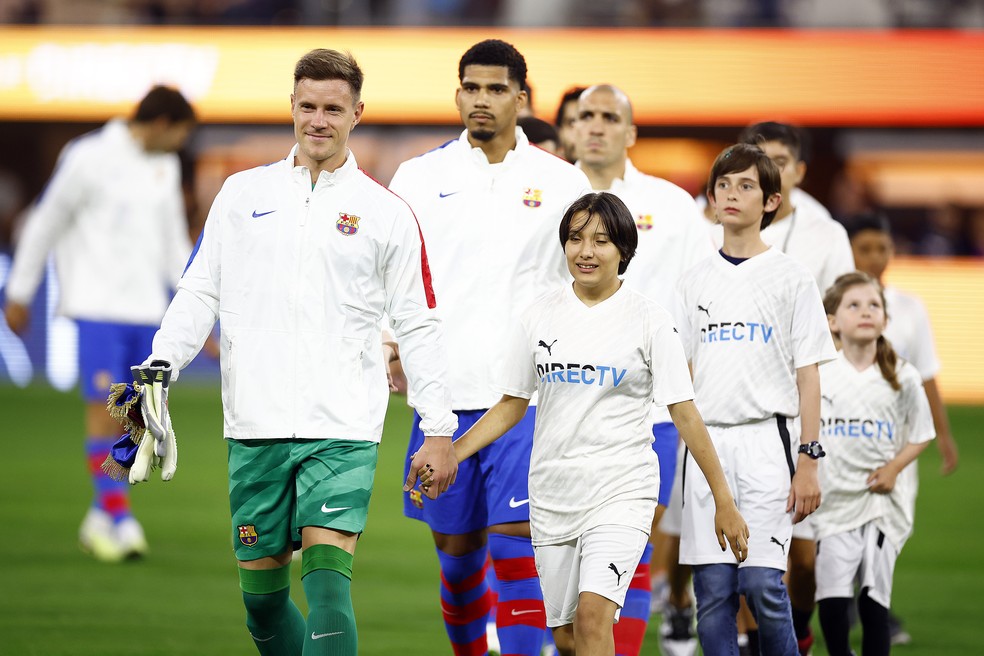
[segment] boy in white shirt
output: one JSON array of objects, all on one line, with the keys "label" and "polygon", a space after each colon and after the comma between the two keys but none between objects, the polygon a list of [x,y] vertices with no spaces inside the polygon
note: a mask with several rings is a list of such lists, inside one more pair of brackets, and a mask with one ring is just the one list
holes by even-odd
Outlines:
[{"label": "boy in white shirt", "polygon": [[[688,456],[683,473],[683,517],[680,562],[693,565],[700,642],[706,655],[734,653],[737,643],[738,594],[744,594],[759,625],[761,654],[797,654],[788,595],[782,580],[793,525],[819,507],[820,493],[817,470],[820,397],[818,365],[836,355],[815,281],[806,268],[763,242],[759,231],[770,223],[781,203],[780,174],[772,160],[757,146],[737,143],[719,154],[709,177],[708,198],[725,231],[722,251],[690,270],[681,281],[678,326],[694,375],[696,402],[703,415],[739,507],[750,528],[749,557],[741,564],[712,545],[713,536],[707,529],[707,513],[713,510],[705,479],[693,469],[693,459]],[[802,432],[796,468],[790,453],[796,415],[801,415]]]}]

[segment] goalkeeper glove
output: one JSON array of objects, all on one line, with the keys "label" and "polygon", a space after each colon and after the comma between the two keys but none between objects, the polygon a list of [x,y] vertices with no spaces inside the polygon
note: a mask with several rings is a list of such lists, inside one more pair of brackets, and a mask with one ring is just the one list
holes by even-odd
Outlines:
[{"label": "goalkeeper glove", "polygon": [[162,360],[153,360],[149,366],[140,365],[131,368],[134,380],[142,386],[140,404],[141,415],[147,430],[154,439],[140,441],[133,464],[129,472],[129,480],[131,484],[148,480],[150,471],[159,465],[162,469],[161,477],[165,482],[172,479],[177,467],[177,453],[176,440],[168,410],[168,387],[172,372],[170,363]]}]

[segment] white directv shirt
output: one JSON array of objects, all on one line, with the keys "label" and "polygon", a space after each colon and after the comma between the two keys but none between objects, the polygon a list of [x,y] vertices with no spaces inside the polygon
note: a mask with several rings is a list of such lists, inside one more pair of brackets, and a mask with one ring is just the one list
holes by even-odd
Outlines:
[{"label": "white directv shirt", "polygon": [[889,320],[884,335],[891,343],[896,352],[915,367],[924,381],[935,378],[940,369],[940,363],[936,352],[934,339],[927,310],[921,300],[912,295],[892,287],[885,287],[884,292]]},{"label": "white directv shirt", "polygon": [[896,371],[902,388],[898,393],[885,381],[876,363],[860,372],[840,353],[837,359],[821,367],[821,388],[823,392],[821,407],[821,440],[828,455],[821,460],[820,479],[823,501],[819,509],[812,515],[818,539],[852,530],[872,521],[900,549],[912,531],[914,509],[909,501],[913,493],[906,488],[914,481],[900,475],[892,492],[886,495],[869,492],[866,481],[871,472],[893,459],[906,444],[927,442],[935,437],[932,417],[919,374],[912,365],[901,361]]},{"label": "white directv shirt", "polygon": [[148,153],[132,136],[125,120],[113,120],[101,128],[69,143],[60,153],[58,166],[26,223],[6,288],[7,299],[29,305],[41,281],[48,253],[54,248],[60,288],[59,312],[71,318],[126,324],[158,325],[167,306],[170,291],[177,283],[191,251],[180,183],[180,164],[174,153]]},{"label": "white directv shirt", "polygon": [[773,247],[735,266],[716,253],[687,272],[681,280],[677,320],[685,351],[693,369],[697,406],[707,425],[734,425],[765,420],[777,414],[792,417],[799,416],[799,397],[796,379],[796,369],[834,359],[836,354],[817,286],[807,270],[800,264]]},{"label": "white directv shirt", "polygon": [[[673,308],[678,281],[682,274],[713,253],[713,245],[706,232],[705,223],[692,197],[683,189],[666,180],[642,173],[627,158],[624,179],[616,179],[608,191],[619,197],[627,206],[636,222],[639,239],[637,250],[624,275],[624,283],[666,308]],[[653,423],[663,423],[671,421],[666,408],[656,408],[653,417]]]},{"label": "white directv shirt", "polygon": [[450,364],[448,384],[456,411],[490,408],[501,397],[491,389],[491,376],[504,338],[522,310],[542,294],[570,280],[558,230],[564,211],[578,198],[591,190],[586,176],[577,167],[530,144],[521,129],[516,130],[517,145],[500,164],[490,165],[482,149],[470,147],[465,130],[458,139],[400,165],[389,187],[410,204],[421,226],[438,302],[437,312],[444,324]]},{"label": "white directv shirt", "polygon": [[658,462],[651,446],[653,439],[649,414],[652,403],[667,405],[693,399],[693,390],[684,354],[670,315],[657,304],[624,285],[611,297],[591,308],[581,303],[569,283],[537,300],[514,329],[495,382],[498,393],[529,399],[536,390],[539,396],[529,476],[530,520],[534,546],[560,543],[578,537],[588,529],[604,524],[625,525],[649,534],[659,486]]},{"label": "white directv shirt", "polygon": [[[761,231],[762,240],[767,244],[775,247],[804,265],[814,277],[822,295],[833,283],[838,276],[855,270],[852,250],[846,229],[832,217],[824,207],[807,193],[799,189],[794,189],[790,197],[795,211],[782,221],[774,222]],[[723,242],[723,228],[715,224],[710,228],[715,245],[719,249]]]}]

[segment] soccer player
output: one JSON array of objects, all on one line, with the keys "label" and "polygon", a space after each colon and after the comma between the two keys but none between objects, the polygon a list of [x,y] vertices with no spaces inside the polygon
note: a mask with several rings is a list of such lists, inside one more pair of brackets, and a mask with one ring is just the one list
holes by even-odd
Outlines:
[{"label": "soccer player", "polygon": [[558,106],[555,118],[555,124],[560,140],[560,145],[563,157],[573,164],[578,157],[576,150],[576,137],[574,129],[577,119],[577,100],[586,87],[575,86],[565,91]]},{"label": "soccer player", "polygon": [[545,121],[531,116],[526,117],[521,117],[517,120],[517,124],[523,131],[530,143],[550,153],[558,156],[562,156],[559,144],[559,138],[554,127]]},{"label": "soccer player", "polygon": [[651,444],[651,405],[665,405],[711,485],[716,511],[710,520],[722,551],[729,541],[736,560],[743,561],[747,529],[736,507],[693,399],[692,385],[681,344],[668,312],[620,280],[636,251],[638,236],[634,218],[616,195],[595,192],[579,199],[566,211],[558,232],[574,282],[541,296],[524,314],[512,332],[495,387],[503,396],[455,445],[460,460],[494,441],[524,417],[534,391],[540,395],[529,475],[530,523],[549,625],[560,654],[615,654],[612,623],[618,622],[633,573],[646,546],[656,504],[660,472]]},{"label": "soccer player", "polygon": [[112,562],[145,554],[148,548],[142,528],[131,512],[127,483],[111,480],[100,468],[118,435],[118,424],[105,411],[111,382],[130,379],[130,365],[144,357],[191,250],[181,188],[180,164],[176,152],[184,146],[196,122],[193,108],[179,91],[160,86],[152,88],[138,104],[129,120],[114,119],[96,131],[72,141],[61,152],[57,168],[29,218],[20,241],[6,290],[5,319],[12,330],[22,334],[30,323],[29,307],[41,280],[49,252],[55,251],[60,292],[60,312],[76,321],[79,339],[79,368],[85,408],[85,452],[94,491],[93,500],[79,530],[80,546],[98,560]]},{"label": "soccer player", "polygon": [[[630,210],[638,230],[638,252],[625,274],[625,283],[664,307],[674,307],[676,284],[683,273],[714,252],[693,198],[684,190],[665,180],[642,173],[634,167],[627,150],[635,144],[637,129],[633,122],[631,102],[625,93],[615,86],[605,84],[588,87],[578,98],[575,143],[579,158],[577,164],[587,175],[594,191],[609,191],[619,197]],[[654,547],[651,543],[643,553],[615,630],[616,654],[634,656],[640,651],[650,613],[650,564]],[[653,448],[658,457],[660,476],[659,502],[652,522],[651,539],[658,535],[656,528],[669,501],[677,459],[678,433],[665,407],[658,407],[653,414]]]},{"label": "soccer player", "polygon": [[827,456],[820,478],[825,501],[813,518],[817,534],[817,596],[821,626],[830,656],[851,655],[849,609],[854,597],[855,581],[859,584],[858,612],[862,627],[862,653],[866,656],[887,656],[890,652],[889,611],[895,562],[913,527],[915,478],[902,476],[934,437],[933,421],[919,372],[911,364],[899,359],[883,334],[888,319],[884,293],[874,278],[858,271],[840,276],[823,298],[831,330],[841,343],[839,358],[821,367],[823,402],[821,413]]},{"label": "soccer player", "polygon": [[[763,655],[796,654],[797,646],[786,588],[782,581],[793,525],[819,507],[820,495],[817,472],[820,393],[818,365],[835,355],[816,282],[804,266],[762,241],[760,233],[781,205],[780,170],[758,146],[738,144],[725,149],[714,162],[708,182],[708,198],[723,229],[724,241],[721,251],[685,274],[681,281],[678,327],[693,370],[696,398],[738,504],[750,528],[749,557],[741,564],[717,548],[715,537],[706,530],[712,510],[706,482],[699,472],[692,472],[693,457],[688,456],[682,476],[684,485],[681,562],[693,565],[700,642],[706,655],[731,654],[737,649],[736,615],[742,593],[759,625],[759,645]],[[790,450],[797,429],[791,419],[799,414],[802,426],[795,472]]]},{"label": "soccer player", "polygon": [[[590,188],[584,173],[563,160],[530,145],[515,120],[525,98],[521,89],[528,70],[523,56],[511,45],[495,39],[474,44],[459,60],[456,104],[465,128],[459,138],[400,165],[390,185],[392,190],[408,201],[420,221],[449,344],[452,402],[463,432],[500,398],[492,389],[490,376],[511,319],[541,294],[570,278],[563,257],[556,247],[556,230],[565,209]],[[532,407],[520,424],[501,439],[462,463],[454,486],[434,503],[412,489],[405,494],[405,515],[427,522],[432,532],[442,573],[441,608],[455,654],[485,653],[486,620],[493,600],[482,572],[490,552],[498,582],[497,633],[503,653],[538,655],[545,631],[545,616],[530,543],[527,477],[534,419]],[[421,436],[415,420],[408,453],[415,453]]]},{"label": "soccer player", "polygon": [[[304,55],[296,64],[291,106],[296,144],[284,160],[231,175],[215,198],[202,236],[156,336],[148,362],[167,361],[176,373],[189,363],[220,318],[224,435],[227,441],[232,535],[248,629],[260,654],[357,654],[357,636],[350,591],[356,542],[365,527],[388,395],[385,359],[381,337],[381,317],[388,316],[409,376],[410,397],[420,415],[423,438],[418,458],[434,470],[434,493],[446,488],[458,468],[449,439],[456,426],[445,385],[446,353],[419,229],[407,204],[362,172],[346,142],[364,112],[360,96],[364,75],[351,55],[318,48]],[[305,620],[289,597],[291,555],[296,545],[302,548],[302,581],[310,612]]]}]

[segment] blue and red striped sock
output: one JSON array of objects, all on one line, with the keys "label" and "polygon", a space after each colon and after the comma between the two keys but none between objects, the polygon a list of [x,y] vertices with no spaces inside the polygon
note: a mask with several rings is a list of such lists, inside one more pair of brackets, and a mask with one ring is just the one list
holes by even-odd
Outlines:
[{"label": "blue and red striped sock", "polygon": [[533,550],[530,538],[494,534],[489,534],[489,546],[498,582],[499,597],[497,607],[496,625],[502,656],[539,656],[546,628],[546,620],[541,590],[535,566]]},{"label": "blue and red striped sock", "polygon": [[88,467],[94,490],[94,496],[92,506],[110,514],[115,524],[131,515],[129,500],[129,485],[127,481],[115,481],[102,471],[101,466],[109,454],[116,437],[88,436],[85,445]]},{"label": "blue and red striped sock", "polygon": [[629,586],[619,620],[614,627],[615,652],[617,656],[639,656],[647,627],[650,612],[651,596],[650,564],[653,548],[652,543],[647,543]]},{"label": "blue and red striped sock", "polygon": [[446,628],[455,656],[485,656],[487,652],[486,627],[489,611],[492,606],[492,593],[486,581],[487,559],[488,550],[484,547],[464,556],[456,557],[437,550],[441,571],[441,608]]}]

